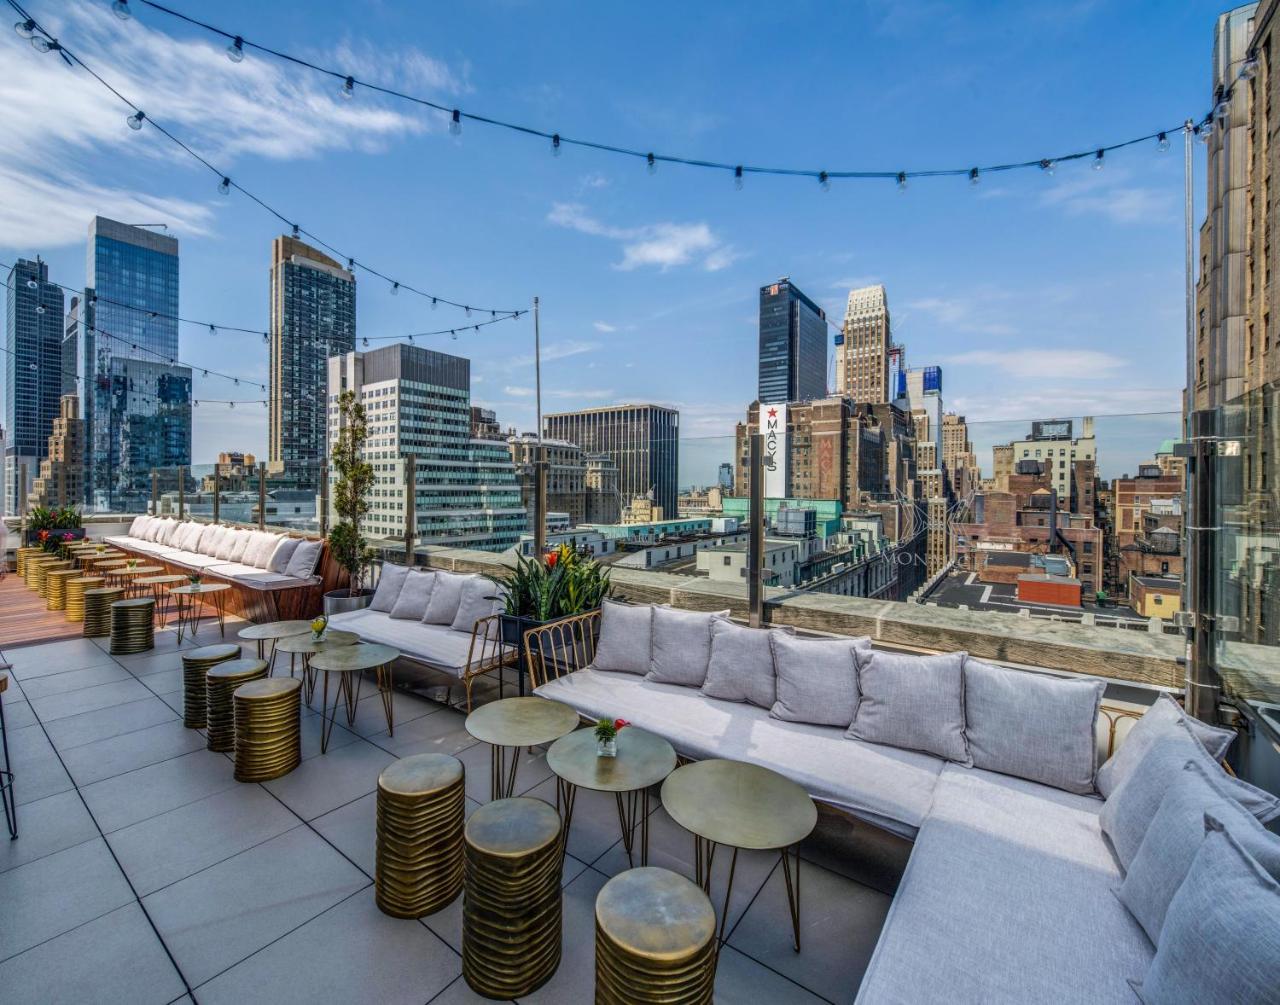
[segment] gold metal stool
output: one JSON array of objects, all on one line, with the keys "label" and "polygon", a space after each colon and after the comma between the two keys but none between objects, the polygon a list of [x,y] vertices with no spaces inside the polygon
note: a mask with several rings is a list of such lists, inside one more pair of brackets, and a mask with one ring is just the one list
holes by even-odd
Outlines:
[{"label": "gold metal stool", "polygon": [[596,964],[595,1002],[599,1005],[666,1003],[673,1005],[707,1005],[713,1001],[717,957],[715,912],[706,894],[691,881],[668,870],[654,867],[641,867],[622,872],[607,882],[597,895],[595,911],[595,942]]},{"label": "gold metal stool", "polygon": [[145,652],[154,648],[154,600],[150,598],[121,599],[111,605],[111,630],[110,653],[114,655],[127,655]]},{"label": "gold metal stool", "polygon": [[198,648],[182,653],[184,692],[184,705],[183,724],[188,728],[205,728],[207,721],[207,693],[206,680],[207,670],[220,663],[241,658],[241,649],[237,644],[223,643]]},{"label": "gold metal stool", "polygon": [[453,902],[463,887],[463,834],[465,822],[464,768],[460,761],[449,755],[429,753],[403,758],[388,766],[380,775],[377,788],[375,900],[380,911],[398,918],[419,918],[439,910]]},{"label": "gold metal stool", "polygon": [[38,557],[44,554],[44,549],[37,546],[25,546],[15,549],[15,573],[25,581],[25,564],[29,557]]},{"label": "gold metal stool", "polygon": [[66,584],[70,579],[80,577],[79,570],[72,568],[51,571],[46,573],[46,609],[52,611],[61,611],[65,610]]},{"label": "gold metal stool", "polygon": [[115,587],[99,587],[84,590],[84,602],[85,606],[83,636],[88,637],[101,637],[110,635],[111,627],[111,604],[123,598],[123,589]]},{"label": "gold metal stool", "polygon": [[261,782],[279,777],[294,769],[301,762],[300,719],[302,680],[294,678],[275,677],[256,680],[240,685],[232,694],[235,734],[234,778],[242,782]]},{"label": "gold metal stool", "polygon": [[485,804],[473,813],[465,826],[465,867],[463,915],[463,975],[474,992],[496,999],[523,997],[544,984],[555,973],[561,958],[562,928],[560,816],[548,803],[532,798],[507,798]]},{"label": "gold metal stool", "polygon": [[73,577],[68,579],[65,588],[65,603],[64,608],[66,620],[83,622],[85,614],[85,590],[103,587],[106,580],[102,577],[81,576],[78,578]]},{"label": "gold metal stool", "polygon": [[224,661],[208,669],[206,676],[207,715],[207,748],[212,751],[229,752],[235,749],[235,727],[232,694],[241,685],[267,676],[268,663],[264,660],[249,658]]},{"label": "gold metal stool", "polygon": [[48,574],[54,571],[73,568],[75,564],[68,561],[55,558],[52,562],[43,562],[35,568],[35,588],[40,597],[47,599],[48,581]]},{"label": "gold metal stool", "polygon": [[24,578],[27,586],[37,592],[40,596],[44,597],[44,574],[50,567],[57,568],[61,560],[55,556],[47,554],[29,558],[25,565],[25,574]]}]

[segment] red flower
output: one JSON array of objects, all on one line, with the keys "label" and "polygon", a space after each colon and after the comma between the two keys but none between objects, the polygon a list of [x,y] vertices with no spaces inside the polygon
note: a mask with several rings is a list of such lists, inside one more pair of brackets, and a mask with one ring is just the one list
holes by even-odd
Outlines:
[{"label": "red flower", "polygon": [[63,540],[68,542],[74,540],[74,533],[69,531],[63,534]]},{"label": "red flower", "polygon": [[619,718],[614,721],[614,726],[615,730],[620,730],[630,724],[626,719]]},{"label": "red flower", "polygon": [[49,536],[48,530],[41,530],[38,534],[38,539],[42,542],[47,540]]},{"label": "red flower", "polygon": [[558,551],[553,551],[545,554],[545,561],[548,568],[554,568],[558,561],[559,555]]}]

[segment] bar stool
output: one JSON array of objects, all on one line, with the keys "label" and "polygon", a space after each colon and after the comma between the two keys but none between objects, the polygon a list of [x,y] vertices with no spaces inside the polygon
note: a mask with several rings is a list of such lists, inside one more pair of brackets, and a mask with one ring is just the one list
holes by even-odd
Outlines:
[{"label": "bar stool", "polygon": [[234,778],[242,782],[261,782],[284,776],[301,762],[300,719],[302,680],[295,678],[276,677],[259,679],[241,685],[232,694],[235,734]]},{"label": "bar stool", "polygon": [[111,627],[111,604],[123,599],[123,589],[116,587],[98,587],[84,590],[84,624],[83,633],[84,637],[101,637],[110,635]]},{"label": "bar stool", "polygon": [[36,546],[24,546],[15,549],[15,574],[25,580],[25,563],[29,557],[38,557],[44,553],[43,548]]},{"label": "bar stool", "polygon": [[154,648],[154,599],[148,598],[121,599],[111,605],[111,630],[110,653],[114,655],[129,655],[148,651]]},{"label": "bar stool", "polygon": [[398,918],[420,918],[451,904],[463,887],[463,835],[465,820],[464,767],[459,760],[449,755],[429,753],[403,758],[388,766],[380,775],[377,788],[375,900],[380,911]]},{"label": "bar stool", "polygon": [[668,870],[654,867],[641,867],[621,872],[606,883],[597,896],[595,909],[596,1005],[658,1005],[709,1005],[713,1000],[717,958],[715,912],[706,894],[691,881]]},{"label": "bar stool", "polygon": [[14,775],[11,770],[11,762],[7,744],[7,730],[5,725],[3,709],[3,694],[8,689],[10,664],[4,662],[0,667],[0,744],[3,750],[4,763],[0,771],[0,799],[3,803],[4,813],[11,840],[17,837],[16,805],[13,790]]},{"label": "bar stool", "polygon": [[549,804],[535,798],[499,799],[478,808],[466,822],[463,919],[463,974],[468,985],[479,994],[496,999],[523,997],[544,984],[554,975],[561,958],[562,928],[560,816]]},{"label": "bar stool", "polygon": [[52,611],[65,611],[66,585],[71,578],[80,578],[80,571],[74,568],[68,568],[51,571],[46,573],[46,609]]},{"label": "bar stool", "polygon": [[207,728],[207,748],[212,751],[230,752],[235,749],[235,727],[232,694],[241,685],[267,676],[267,661],[259,659],[245,658],[224,661],[208,669],[206,674]]},{"label": "bar stool", "polygon": [[36,591],[42,598],[45,594],[45,573],[51,568],[59,568],[61,560],[55,556],[45,555],[28,559],[26,566],[26,582],[28,587]]},{"label": "bar stool", "polygon": [[182,653],[184,692],[184,705],[183,724],[188,728],[205,728],[207,721],[207,692],[206,677],[208,670],[220,663],[241,658],[241,649],[237,644],[221,643],[195,649]]},{"label": "bar stool", "polygon": [[78,578],[69,578],[65,587],[65,600],[64,613],[67,621],[83,622],[85,614],[85,592],[89,589],[102,587],[106,580],[102,577],[82,576]]}]

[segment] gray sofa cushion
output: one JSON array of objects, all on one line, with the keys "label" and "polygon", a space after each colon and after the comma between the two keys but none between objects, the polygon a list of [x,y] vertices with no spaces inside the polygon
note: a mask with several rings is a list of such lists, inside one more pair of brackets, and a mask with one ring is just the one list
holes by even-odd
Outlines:
[{"label": "gray sofa cushion", "polygon": [[285,570],[286,575],[304,579],[312,576],[318,563],[323,547],[323,541],[302,539],[293,553]]},{"label": "gray sofa cushion", "polygon": [[1280,880],[1280,838],[1270,834],[1221,788],[1221,773],[1214,779],[1198,761],[1188,761],[1170,784],[1116,894],[1144,928],[1152,942],[1159,945],[1161,930],[1171,901],[1187,875],[1205,836],[1205,815],[1209,814],[1219,821],[1272,878]]},{"label": "gray sofa cushion", "polygon": [[414,571],[409,572],[402,582],[401,588],[389,613],[390,618],[397,620],[406,620],[421,621],[427,609],[429,599],[433,591],[435,573],[428,571]]},{"label": "gray sofa cushion", "polygon": [[687,611],[659,607],[653,609],[651,626],[652,636],[650,662],[647,679],[658,682],[701,688],[706,680],[711,651],[712,627],[716,621],[729,618],[729,610],[708,613]]},{"label": "gray sofa cushion", "polygon": [[857,686],[860,696],[848,733],[849,737],[909,749],[921,750],[967,766],[972,764],[965,735],[964,653],[918,656],[861,649],[857,654]]},{"label": "gray sofa cushion", "polygon": [[485,576],[477,575],[471,577],[464,583],[457,611],[451,622],[451,628],[455,631],[466,632],[469,636],[473,631],[477,622],[484,618],[488,618],[504,609],[502,599],[505,595],[502,587]]},{"label": "gray sofa cushion", "polygon": [[1189,1002],[1205,1005],[1276,1002],[1280,985],[1280,885],[1247,854],[1233,834],[1210,816],[1206,821],[1207,832],[1184,882],[1170,904],[1157,952],[1148,973],[1134,987],[1142,1001],[1150,1005]]},{"label": "gray sofa cushion", "polygon": [[458,612],[465,584],[474,577],[440,570],[434,573],[435,578],[426,610],[421,620],[427,624],[439,624],[447,627],[451,625]]},{"label": "gray sofa cushion", "polygon": [[707,674],[701,692],[709,697],[736,702],[745,702],[769,710],[777,699],[773,655],[770,639],[770,631],[780,631],[794,636],[792,628],[755,629],[734,624],[726,619],[716,619],[711,626],[712,639]]},{"label": "gray sofa cushion", "polygon": [[[384,613],[365,609],[332,616],[331,626],[358,633],[364,641],[379,643],[398,648],[405,657],[448,672],[457,677],[466,666],[473,645],[470,633],[457,632],[444,625],[427,624],[420,621],[394,620]],[[479,656],[478,644],[474,655]]]},{"label": "gray sofa cushion", "polygon": [[928,816],[923,823],[857,996],[858,1005],[919,1005],[923,1003],[981,1003],[985,1005],[1080,1002],[1134,1005],[1127,979],[1142,979],[1155,952],[1143,931],[1111,891],[1121,874],[1098,826],[1099,799],[984,770],[944,764]]},{"label": "gray sofa cushion", "polygon": [[859,697],[854,651],[858,644],[870,645],[867,639],[800,639],[780,633],[770,633],[776,679],[776,699],[770,710],[771,716],[785,721],[846,728],[853,720]]},{"label": "gray sofa cushion", "polygon": [[537,695],[567,704],[589,719],[623,717],[638,727],[665,737],[681,755],[692,759],[727,758],[746,761],[776,770],[802,786],[813,798],[834,805],[895,834],[911,839],[928,812],[938,774],[945,762],[930,755],[847,740],[838,728],[780,721],[754,705],[711,699],[698,690],[650,681],[638,675],[588,669],[570,673],[537,688]]},{"label": "gray sofa cushion", "polygon": [[1215,761],[1222,759],[1235,736],[1234,731],[1210,726],[1186,714],[1178,703],[1169,695],[1163,693],[1134,725],[1113,755],[1098,770],[1096,780],[1098,791],[1107,798],[1128,775],[1140,760],[1148,747],[1160,736],[1176,730],[1176,724],[1180,722],[1186,726]]},{"label": "gray sofa cushion", "polygon": [[[268,561],[267,571],[284,575],[294,553],[301,542],[299,538],[285,537],[277,544]],[[202,550],[207,546],[216,547],[216,535],[212,542],[202,537]]]},{"label": "gray sofa cushion", "polygon": [[592,666],[598,669],[638,674],[645,674],[649,671],[652,646],[652,605],[627,605],[605,599],[602,604],[601,627]]},{"label": "gray sofa cushion", "polygon": [[1175,730],[1155,740],[1129,775],[1104,803],[1100,818],[1103,830],[1111,842],[1122,868],[1128,869],[1167,790],[1189,760],[1199,763],[1220,789],[1264,824],[1280,812],[1280,799],[1237,778],[1227,775],[1193,736],[1186,723],[1178,723]]},{"label": "gray sofa cushion", "polygon": [[389,614],[394,606],[410,571],[408,567],[385,562],[380,567],[379,577],[374,595],[368,609]]},{"label": "gray sofa cushion", "polygon": [[965,732],[974,766],[1022,777],[1073,792],[1088,794],[1094,792],[1097,712],[1105,687],[1101,681],[1063,679],[992,666],[970,656],[964,662]]}]

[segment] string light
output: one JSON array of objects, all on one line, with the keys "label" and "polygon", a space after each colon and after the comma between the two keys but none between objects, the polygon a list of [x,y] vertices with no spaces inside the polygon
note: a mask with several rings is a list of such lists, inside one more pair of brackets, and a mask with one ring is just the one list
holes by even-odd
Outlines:
[{"label": "string light", "polygon": [[229,195],[231,188],[231,181],[229,177],[224,176],[218,186],[218,193],[224,196]]},{"label": "string light", "polygon": [[823,192],[830,192],[830,181],[828,173],[824,170],[819,172],[818,177],[819,186]]},{"label": "string light", "polygon": [[239,36],[235,36],[226,49],[227,57],[234,63],[240,63],[244,60],[243,39]]},{"label": "string light", "polygon": [[354,78],[351,76],[347,76],[340,91],[340,95],[345,99],[352,99],[354,92]]},{"label": "string light", "polygon": [[292,225],[292,238],[296,240],[300,239],[300,226],[296,223]]},{"label": "string light", "polygon": [[449,126],[449,131],[451,135],[457,137],[461,135],[462,128],[460,111],[457,109],[452,109],[451,118]]},{"label": "string light", "polygon": [[1251,51],[1248,53],[1239,73],[1239,79],[1246,81],[1252,81],[1258,72],[1260,67],[1259,62],[1255,53]]},{"label": "string light", "polygon": [[980,173],[978,167],[970,168],[969,177],[969,182],[970,186],[975,187],[979,185],[980,179]]},{"label": "string light", "polygon": [[457,339],[457,334],[456,330],[451,330],[450,333],[451,340],[456,341]]},{"label": "string light", "polygon": [[905,194],[908,187],[907,174],[900,171],[897,176],[897,188],[900,194]]},{"label": "string light", "polygon": [[1049,159],[1042,159],[1039,163],[1040,168],[1044,174],[1051,177],[1054,175],[1056,168],[1055,162]]},{"label": "string light", "polygon": [[1092,166],[1095,171],[1101,171],[1104,166],[1104,152],[1102,149],[1098,149],[1095,154]]},{"label": "string light", "polygon": [[655,156],[651,151],[647,155],[647,170],[650,175],[652,175],[656,173],[657,168]]},{"label": "string light", "polygon": [[399,291],[399,285],[400,285],[398,281],[393,281],[390,292],[392,296],[398,295]]},{"label": "string light", "polygon": [[561,154],[561,143],[559,134],[557,133],[552,136],[551,140],[552,156],[558,158]]},{"label": "string light", "polygon": [[21,38],[29,40],[35,36],[36,22],[30,18],[26,18],[15,23],[14,27],[15,31]]},{"label": "string light", "polygon": [[127,123],[130,128],[135,131],[141,130],[143,122],[146,117],[144,111],[138,110],[126,119]]},{"label": "string light", "polygon": [[37,281],[33,278],[29,278],[26,282],[26,286],[30,289],[37,289],[38,285]]},{"label": "string light", "polygon": [[736,165],[734,171],[734,181],[735,189],[739,191],[743,189],[744,184],[743,169],[742,165]]},{"label": "string light", "polygon": [[112,11],[121,20],[128,20],[133,16],[128,4],[128,0],[115,0],[112,4]]},{"label": "string light", "polygon": [[1157,140],[1157,150],[1161,153],[1167,153],[1170,148],[1170,142],[1165,132],[1159,132]]}]

